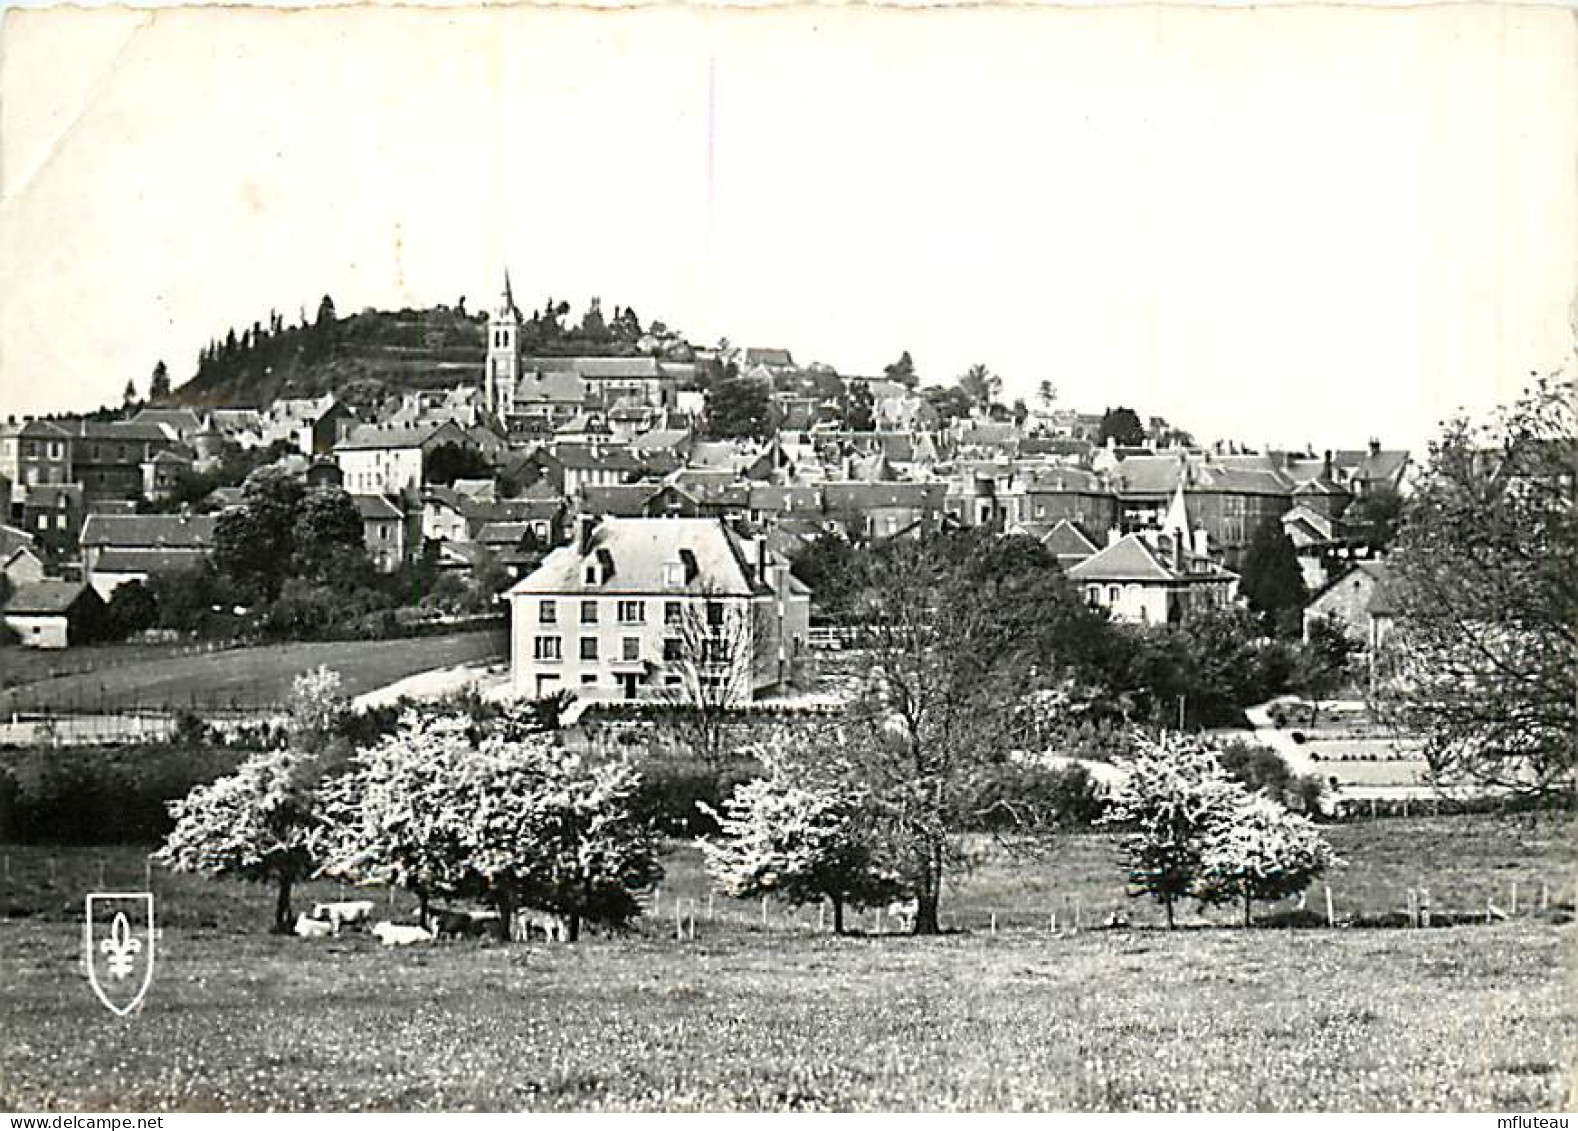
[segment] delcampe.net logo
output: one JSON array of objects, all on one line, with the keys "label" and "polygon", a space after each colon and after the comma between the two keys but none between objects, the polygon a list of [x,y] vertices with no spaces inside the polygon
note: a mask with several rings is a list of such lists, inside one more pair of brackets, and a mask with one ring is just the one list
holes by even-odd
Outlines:
[{"label": "delcampe.net logo", "polygon": [[118,1016],[126,1016],[141,1003],[151,983],[154,959],[155,939],[153,894],[146,892],[136,893],[91,893],[87,896],[84,929],[85,964],[91,986],[101,1002]]}]

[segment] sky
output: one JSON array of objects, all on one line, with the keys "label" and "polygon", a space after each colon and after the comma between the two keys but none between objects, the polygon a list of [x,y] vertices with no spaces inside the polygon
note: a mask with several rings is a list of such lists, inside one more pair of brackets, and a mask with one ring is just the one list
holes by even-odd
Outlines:
[{"label": "sky", "polygon": [[1008,400],[1052,380],[1065,407],[1131,406],[1213,439],[1320,447],[1425,443],[1445,415],[1512,399],[1531,371],[1572,370],[1578,251],[1578,17],[1568,9],[1466,6],[1404,9],[1289,8],[651,9],[51,10],[7,13],[0,69],[0,413],[60,411],[113,403],[163,357],[178,383],[191,375],[201,344],[278,309],[291,318],[329,292],[341,311],[494,300],[505,265],[527,310],[551,294],[583,310],[590,295],[666,321],[699,342],[782,347],[846,373],[874,373],[908,349],[924,381],[949,381],[978,361],[1002,376]]}]

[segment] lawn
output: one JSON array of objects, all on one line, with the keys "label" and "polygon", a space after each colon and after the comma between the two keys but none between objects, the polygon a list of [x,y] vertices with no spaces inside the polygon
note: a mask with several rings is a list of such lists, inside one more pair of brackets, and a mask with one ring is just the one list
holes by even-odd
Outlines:
[{"label": "lawn", "polygon": [[324,664],[341,672],[346,693],[352,697],[424,670],[505,657],[508,637],[503,630],[390,640],[283,644],[196,655],[153,657],[133,663],[112,663],[113,649],[102,649],[104,666],[97,670],[45,680],[0,692],[0,712],[27,709],[115,710],[143,706],[190,708],[268,705],[282,703],[296,674]]},{"label": "lawn", "polygon": [[[1109,907],[1126,906],[1146,925],[1156,920],[1124,896],[1108,836],[1068,836],[1049,860],[1026,864],[990,854],[944,912],[961,931],[934,940],[873,933],[840,940],[815,931],[815,911],[756,905],[708,899],[695,847],[676,845],[656,911],[629,935],[562,946],[453,942],[413,951],[384,951],[360,934],[315,943],[260,934],[269,899],[256,888],[153,873],[164,937],[152,993],[140,1014],[120,1022],[96,1004],[77,969],[81,894],[99,885],[140,887],[144,868],[139,850],[6,849],[0,969],[0,1108],[1006,1109],[1537,1110],[1564,1104],[1578,1038],[1571,988],[1574,931],[1555,904],[1571,905],[1574,821],[1473,818],[1357,822],[1330,830],[1350,864],[1333,881],[1339,907],[1400,907],[1407,886],[1429,885],[1439,906],[1507,896],[1516,877],[1526,894],[1514,921],[1431,930],[1226,928],[1189,916],[1190,929],[1089,929]],[[1086,929],[1049,931],[1044,912],[1079,900]],[[697,918],[695,940],[674,939],[674,905]],[[1539,884],[1549,884],[1550,911],[1539,911]],[[338,893],[322,885],[297,900]]]}]

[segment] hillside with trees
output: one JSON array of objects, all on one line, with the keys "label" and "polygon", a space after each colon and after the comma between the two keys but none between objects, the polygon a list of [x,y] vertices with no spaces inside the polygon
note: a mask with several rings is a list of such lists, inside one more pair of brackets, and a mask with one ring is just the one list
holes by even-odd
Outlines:
[{"label": "hillside with trees", "polygon": [[[331,392],[352,405],[377,403],[393,392],[481,382],[487,346],[488,310],[468,310],[464,296],[454,305],[389,312],[370,309],[343,317],[327,294],[311,317],[304,309],[292,324],[276,311],[247,327],[231,329],[202,348],[194,376],[157,401],[198,407],[263,406],[280,397],[316,397]],[[634,309],[618,306],[608,317],[595,299],[578,322],[570,322],[570,304],[550,297],[538,308],[523,312],[522,341],[525,354],[559,356],[630,356],[657,351],[687,360],[690,348],[659,320],[645,327]]]}]

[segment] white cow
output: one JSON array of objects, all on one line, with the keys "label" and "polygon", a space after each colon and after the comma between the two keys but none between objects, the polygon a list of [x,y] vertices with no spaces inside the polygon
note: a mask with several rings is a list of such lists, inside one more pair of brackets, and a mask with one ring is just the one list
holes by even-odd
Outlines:
[{"label": "white cow", "polygon": [[918,900],[912,899],[890,903],[885,910],[888,917],[899,930],[907,932],[913,929],[914,921],[918,911]]},{"label": "white cow", "polygon": [[382,921],[372,928],[371,933],[385,946],[405,946],[432,942],[436,937],[434,933],[419,926],[396,924],[386,921]]},{"label": "white cow", "polygon": [[298,936],[304,938],[323,938],[330,937],[338,932],[335,923],[304,915],[298,915],[294,928],[294,933]]},{"label": "white cow", "polygon": [[375,905],[372,900],[329,902],[315,904],[311,915],[312,919],[323,920],[335,925],[336,928],[370,921]]},{"label": "white cow", "polygon": [[534,932],[541,933],[545,941],[554,942],[568,942],[568,923],[562,915],[528,908],[517,911],[512,924],[512,938],[522,941],[530,941]]}]

